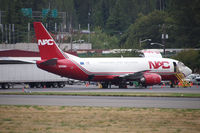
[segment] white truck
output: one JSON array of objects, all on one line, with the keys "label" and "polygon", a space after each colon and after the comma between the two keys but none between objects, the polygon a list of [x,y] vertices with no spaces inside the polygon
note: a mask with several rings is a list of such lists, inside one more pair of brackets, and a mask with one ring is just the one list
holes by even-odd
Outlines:
[{"label": "white truck", "polygon": [[186,77],[185,80],[191,82],[195,85],[200,85],[200,74],[194,74],[196,73],[192,74]]},{"label": "white truck", "polygon": [[0,88],[9,88],[15,85],[16,84],[26,84],[30,86],[30,88],[34,88],[34,87],[38,88],[43,87],[48,87],[46,88],[52,87],[56,88],[57,87],[64,87],[67,82],[68,82],[68,78],[62,77],[59,76],[45,71],[38,68],[37,68],[36,64],[36,60],[39,60],[39,57],[0,57]]}]

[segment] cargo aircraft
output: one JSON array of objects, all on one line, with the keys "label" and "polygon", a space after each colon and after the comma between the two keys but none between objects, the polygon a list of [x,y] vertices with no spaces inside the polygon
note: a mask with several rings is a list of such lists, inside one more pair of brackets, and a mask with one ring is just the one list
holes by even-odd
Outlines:
[{"label": "cargo aircraft", "polygon": [[126,88],[127,85],[133,81],[137,81],[143,86],[150,86],[160,84],[161,80],[165,80],[176,81],[177,79],[176,75],[177,71],[181,72],[185,76],[189,75],[192,73],[191,69],[184,65],[183,63],[176,60],[167,58],[145,57],[141,57],[127,58],[123,57],[119,58],[80,58],[64,52],[60,49],[54,40],[41,22],[34,22],[34,27],[40,54],[42,60],[38,60],[36,63],[39,68],[44,70],[61,76],[70,78],[78,80],[88,81],[99,82],[101,83],[103,88],[108,88],[109,85],[113,84],[118,86],[121,88]]}]

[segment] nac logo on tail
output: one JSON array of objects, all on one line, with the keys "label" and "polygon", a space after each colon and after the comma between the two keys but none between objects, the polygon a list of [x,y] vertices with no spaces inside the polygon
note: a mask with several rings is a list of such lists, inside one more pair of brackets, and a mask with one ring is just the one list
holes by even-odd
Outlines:
[{"label": "nac logo on tail", "polygon": [[161,67],[163,69],[169,69],[170,67],[169,62],[167,61],[157,61],[151,62],[153,61],[149,61],[149,65],[150,69],[159,69]]},{"label": "nac logo on tail", "polygon": [[54,40],[52,39],[38,39],[38,45],[43,45],[41,46],[48,45],[53,45],[54,44]]}]

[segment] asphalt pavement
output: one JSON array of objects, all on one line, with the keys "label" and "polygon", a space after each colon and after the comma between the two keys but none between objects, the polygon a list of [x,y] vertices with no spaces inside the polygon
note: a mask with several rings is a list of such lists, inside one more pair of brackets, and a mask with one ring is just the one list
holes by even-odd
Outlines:
[{"label": "asphalt pavement", "polygon": [[[151,107],[160,108],[181,108],[196,109],[200,109],[200,98],[191,98],[159,97],[125,97],[103,96],[58,96],[36,95],[0,95],[0,105],[45,105],[68,106],[85,106],[108,107],[142,107],[147,108]],[[156,86],[144,88],[135,88],[130,86],[126,89],[120,89],[114,86],[110,89],[99,89],[98,86],[92,85],[87,87],[83,85],[68,85],[64,88],[31,88],[25,89],[32,92],[137,92],[172,93],[200,93],[200,87],[196,86],[191,87],[187,88],[171,88],[168,86],[160,87],[162,86]],[[0,92],[23,92],[23,86],[18,86],[17,88],[7,89],[0,89]]]},{"label": "asphalt pavement", "polygon": [[50,105],[61,106],[84,106],[105,107],[130,107],[151,108],[179,108],[196,109],[200,109],[200,98],[180,98],[160,97],[116,97],[110,96],[112,97],[104,96],[57,96],[37,95],[0,95],[0,105],[47,105],[52,106]]}]

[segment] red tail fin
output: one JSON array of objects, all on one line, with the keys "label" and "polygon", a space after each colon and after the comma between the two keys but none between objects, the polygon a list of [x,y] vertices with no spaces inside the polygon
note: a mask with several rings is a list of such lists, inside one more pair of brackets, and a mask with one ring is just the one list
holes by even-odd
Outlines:
[{"label": "red tail fin", "polygon": [[34,22],[35,35],[36,35],[38,45],[40,53],[41,58],[42,60],[45,59],[50,59],[54,58],[63,59],[65,58],[64,54],[57,45],[53,38],[51,36],[41,22]]}]

